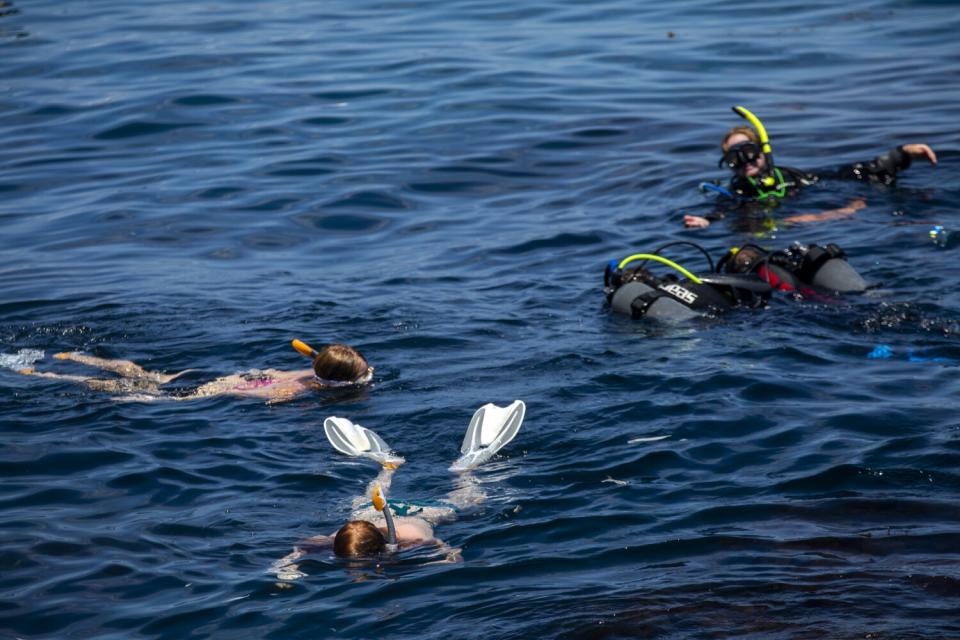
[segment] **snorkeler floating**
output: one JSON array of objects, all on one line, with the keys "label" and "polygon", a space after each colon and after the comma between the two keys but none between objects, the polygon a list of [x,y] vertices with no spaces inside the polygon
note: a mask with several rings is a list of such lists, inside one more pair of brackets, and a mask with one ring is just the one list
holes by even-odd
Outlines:
[{"label": "snorkeler floating", "polygon": [[[844,165],[836,169],[814,173],[775,164],[772,149],[765,127],[755,115],[741,105],[732,109],[752,125],[732,128],[725,135],[721,145],[723,154],[718,166],[729,168],[734,174],[728,186],[724,187],[714,183],[702,183],[702,189],[716,192],[722,196],[721,209],[705,216],[686,215],[683,222],[687,228],[702,228],[725,216],[725,211],[751,205],[774,206],[782,200],[794,196],[804,188],[825,179],[849,179],[888,185],[895,183],[898,172],[911,167],[913,157],[925,158],[934,166],[938,163],[934,151],[926,144],[903,144],[870,161]],[[865,207],[866,203],[861,199],[856,199],[844,207],[814,214],[795,215],[784,218],[785,223],[802,223],[846,217]]]},{"label": "snorkeler floating", "polygon": [[325,435],[336,450],[346,455],[371,459],[382,466],[381,472],[368,486],[367,491],[353,500],[351,519],[333,535],[314,536],[296,546],[293,552],[273,564],[268,571],[283,580],[294,580],[305,575],[294,562],[311,552],[332,548],[335,555],[342,558],[375,558],[407,548],[423,545],[434,545],[445,557],[440,562],[460,562],[460,549],[453,548],[433,536],[433,525],[454,520],[460,511],[483,501],[486,497],[468,472],[487,461],[516,436],[525,417],[525,404],[518,399],[505,408],[488,403],[477,410],[470,421],[461,446],[461,456],[450,466],[450,471],[458,473],[457,486],[440,503],[427,504],[387,499],[394,471],[406,461],[393,453],[389,446],[374,432],[343,418],[331,417],[324,421]]},{"label": "snorkeler floating", "polygon": [[178,388],[164,387],[192,370],[171,374],[149,371],[129,360],[99,358],[75,352],[56,353],[53,357],[95,367],[118,374],[119,378],[106,379],[37,371],[32,368],[20,369],[18,373],[52,379],[78,382],[94,390],[120,394],[119,399],[130,400],[189,400],[224,395],[267,399],[270,403],[290,400],[310,390],[357,386],[370,382],[374,370],[360,353],[351,347],[341,344],[324,345],[318,351],[300,340],[293,340],[292,345],[300,354],[311,359],[313,363],[312,370],[282,371],[274,369],[256,370],[221,377],[196,387]]},{"label": "snorkeler floating", "polygon": [[[843,251],[833,243],[823,247],[813,244],[806,246],[797,243],[784,250],[771,252],[752,244],[730,250],[715,265],[708,252],[695,243],[681,241],[666,244],[649,253],[634,254],[620,261],[613,260],[607,266],[604,277],[604,291],[612,310],[636,318],[646,317],[663,321],[677,321],[705,315],[713,315],[737,307],[759,307],[765,305],[775,290],[811,296],[823,292],[851,293],[864,291],[867,287],[863,279],[847,262]],[[709,273],[697,275],[660,254],[664,249],[678,245],[693,246],[706,257],[710,268]],[[674,273],[659,278],[646,267],[650,261],[670,267],[685,278],[679,279]]]}]

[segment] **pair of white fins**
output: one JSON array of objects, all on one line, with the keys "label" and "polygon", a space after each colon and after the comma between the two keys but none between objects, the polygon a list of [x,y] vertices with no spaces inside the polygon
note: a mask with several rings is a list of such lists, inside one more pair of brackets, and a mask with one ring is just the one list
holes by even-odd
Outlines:
[{"label": "pair of white fins", "polygon": [[[448,468],[454,472],[464,472],[473,469],[487,461],[504,446],[513,440],[517,434],[523,421],[526,407],[523,401],[517,400],[505,407],[489,404],[484,405],[475,412],[466,431],[461,448],[461,456]],[[382,438],[371,430],[342,417],[327,417],[324,423],[325,433],[332,446],[338,451],[349,456],[369,458],[383,465],[398,465],[404,462],[403,458],[396,455]]]}]

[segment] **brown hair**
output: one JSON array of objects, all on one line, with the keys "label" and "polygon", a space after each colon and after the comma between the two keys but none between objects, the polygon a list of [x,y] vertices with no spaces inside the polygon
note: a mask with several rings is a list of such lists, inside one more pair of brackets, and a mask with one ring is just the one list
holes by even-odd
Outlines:
[{"label": "brown hair", "polygon": [[369,366],[365,358],[357,351],[349,346],[341,344],[330,344],[321,348],[313,361],[313,369],[316,376],[322,379],[343,382],[353,382],[362,377],[367,371]]},{"label": "brown hair", "polygon": [[368,557],[376,555],[384,550],[386,541],[381,531],[370,522],[355,520],[346,523],[337,533],[334,540],[334,553],[340,557]]},{"label": "brown hair", "polygon": [[759,136],[753,128],[746,126],[739,126],[730,129],[725,135],[720,146],[724,152],[728,150],[727,141],[733,136],[739,134],[746,136],[750,141],[756,144],[759,144]]}]

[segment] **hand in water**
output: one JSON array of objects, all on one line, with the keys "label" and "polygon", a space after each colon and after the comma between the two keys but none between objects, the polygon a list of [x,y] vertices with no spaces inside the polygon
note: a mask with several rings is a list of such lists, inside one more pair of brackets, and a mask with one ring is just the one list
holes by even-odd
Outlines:
[{"label": "hand in water", "polygon": [[863,198],[858,198],[853,200],[845,207],[835,210],[836,212],[841,213],[845,213],[852,214],[862,209],[866,208],[867,204]]},{"label": "hand in water", "polygon": [[683,219],[685,228],[706,228],[711,224],[709,220],[701,216],[685,215]]}]

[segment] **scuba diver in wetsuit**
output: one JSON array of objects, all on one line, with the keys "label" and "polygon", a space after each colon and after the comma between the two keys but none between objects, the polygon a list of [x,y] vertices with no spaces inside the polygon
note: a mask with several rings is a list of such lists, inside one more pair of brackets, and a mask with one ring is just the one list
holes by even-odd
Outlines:
[{"label": "scuba diver in wetsuit", "polygon": [[[666,244],[649,253],[634,254],[622,260],[609,262],[604,275],[604,291],[612,311],[636,318],[644,317],[665,321],[677,321],[705,315],[714,315],[736,307],[759,307],[765,305],[775,290],[798,293],[808,297],[823,292],[847,293],[864,291],[867,287],[865,281],[847,262],[844,252],[833,243],[823,247],[813,244],[804,246],[797,243],[784,250],[772,252],[753,244],[730,250],[715,264],[707,251],[695,243],[681,241]],[[693,246],[706,257],[710,270],[705,274],[695,274],[660,253],[665,249],[677,245]],[[684,278],[671,273],[661,277],[654,274],[647,266],[652,261],[672,268]]]},{"label": "scuba diver in wetsuit", "polygon": [[[701,188],[719,193],[724,198],[718,210],[705,216],[684,215],[684,225],[689,228],[701,228],[709,226],[713,220],[722,219],[729,210],[745,210],[775,206],[782,200],[794,196],[804,188],[825,179],[849,179],[887,185],[894,185],[898,173],[911,165],[913,157],[925,158],[934,166],[938,163],[934,152],[927,144],[907,144],[896,147],[870,161],[844,165],[836,169],[814,173],[775,164],[768,136],[761,121],[745,107],[733,107],[736,113],[750,122],[753,128],[745,126],[736,127],[727,132],[721,146],[723,153],[719,166],[728,168],[735,173],[727,187],[712,183],[702,183]],[[814,214],[805,214],[786,217],[782,222],[801,223],[846,217],[865,207],[866,203],[860,198],[843,207]]]}]

